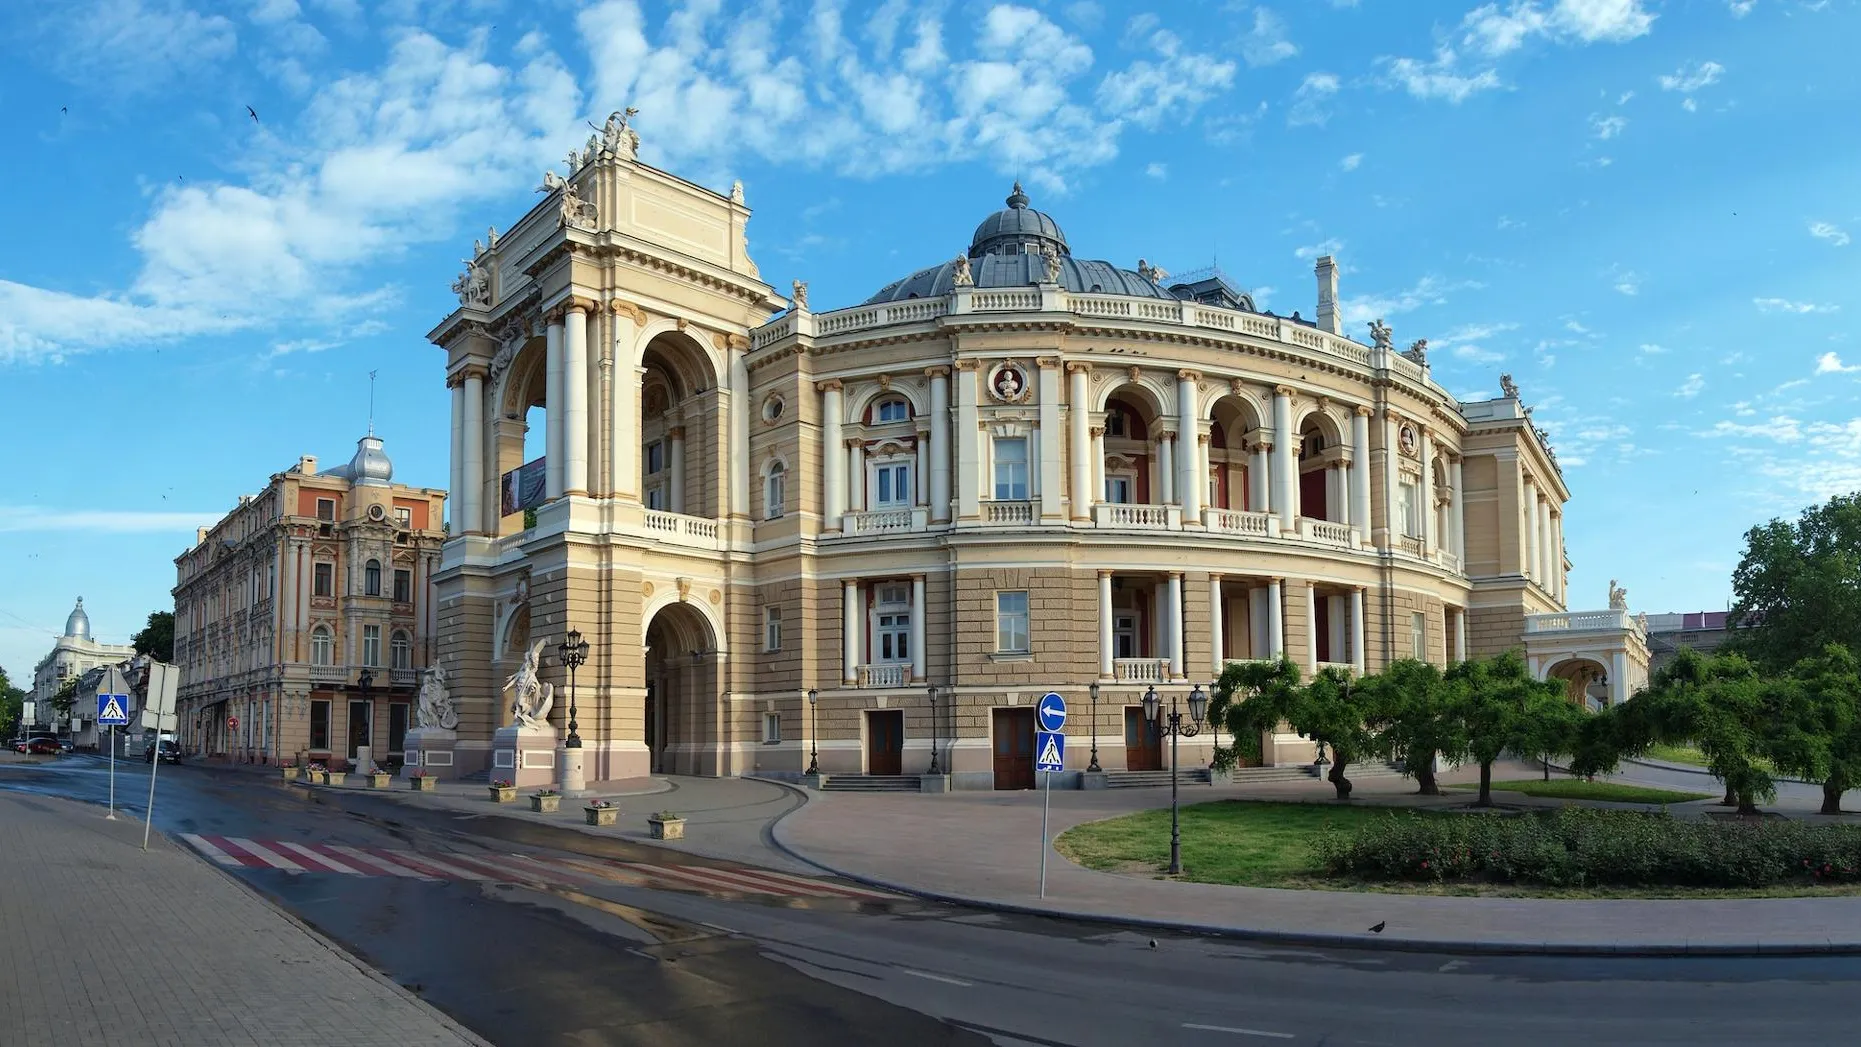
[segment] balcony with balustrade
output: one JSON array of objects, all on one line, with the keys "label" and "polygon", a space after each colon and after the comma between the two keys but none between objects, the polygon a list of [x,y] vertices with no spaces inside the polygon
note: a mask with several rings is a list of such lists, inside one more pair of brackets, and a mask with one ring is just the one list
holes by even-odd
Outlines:
[{"label": "balcony with balustrade", "polygon": [[1113,669],[1112,680],[1119,683],[1142,684],[1167,682],[1171,679],[1169,659],[1147,658],[1114,658],[1112,662]]},{"label": "balcony with balustrade", "polygon": [[888,534],[924,532],[928,526],[928,509],[923,507],[900,507],[848,513],[843,517],[842,534],[849,537]]},{"label": "balcony with balustrade", "polygon": [[1093,506],[1093,520],[1095,528],[1160,531],[1178,531],[1182,529],[1181,507],[1173,504],[1156,505],[1152,504],[1098,503]]},{"label": "balcony with balustrade", "polygon": [[856,677],[857,686],[863,688],[895,688],[907,686],[910,682],[911,666],[907,663],[878,663],[858,665]]}]

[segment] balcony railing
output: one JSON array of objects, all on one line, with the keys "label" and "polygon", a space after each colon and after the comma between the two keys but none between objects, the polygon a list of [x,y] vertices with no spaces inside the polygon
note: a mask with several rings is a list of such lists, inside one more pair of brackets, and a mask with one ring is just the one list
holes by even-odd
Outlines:
[{"label": "balcony railing", "polygon": [[1181,525],[1181,506],[1119,503],[1100,503],[1093,506],[1095,527],[1155,530],[1179,530]]},{"label": "balcony railing", "polygon": [[992,501],[984,504],[982,512],[984,521],[993,524],[1033,524],[1038,517],[1037,503],[1030,501]]},{"label": "balcony railing", "polygon": [[719,540],[719,526],[716,520],[656,510],[645,510],[643,524],[646,532],[665,542],[705,549],[717,549]]},{"label": "balcony railing", "polygon": [[909,683],[910,665],[901,663],[858,665],[857,672],[858,686],[875,688],[880,687],[903,687]]},{"label": "balcony railing", "polygon": [[1348,547],[1351,543],[1353,530],[1350,525],[1312,518],[1301,517],[1298,522],[1301,535],[1307,539],[1326,544]]},{"label": "balcony railing", "polygon": [[417,680],[418,671],[412,668],[395,668],[390,670],[390,682],[396,686],[405,686],[414,684]]},{"label": "balcony railing", "polygon": [[843,534],[854,535],[917,531],[925,530],[929,512],[924,508],[903,507],[851,513],[844,517]]},{"label": "balcony railing", "polygon": [[1424,547],[1423,541],[1420,537],[1404,535],[1400,537],[1398,548],[1406,554],[1417,557],[1423,556]]},{"label": "balcony railing", "polygon": [[1599,611],[1563,612],[1529,615],[1525,615],[1525,633],[1537,633],[1576,631],[1627,630],[1636,627],[1636,622],[1627,609],[1609,609]]},{"label": "balcony railing", "polygon": [[311,665],[309,672],[312,683],[346,683],[349,677],[348,667],[338,666],[325,666]]},{"label": "balcony railing", "polygon": [[1213,508],[1203,510],[1203,524],[1209,531],[1221,533],[1260,536],[1266,536],[1269,531],[1272,514],[1267,513]]},{"label": "balcony railing", "polygon": [[1113,660],[1113,678],[1119,682],[1145,683],[1164,682],[1170,679],[1168,659],[1142,658],[1127,658]]}]

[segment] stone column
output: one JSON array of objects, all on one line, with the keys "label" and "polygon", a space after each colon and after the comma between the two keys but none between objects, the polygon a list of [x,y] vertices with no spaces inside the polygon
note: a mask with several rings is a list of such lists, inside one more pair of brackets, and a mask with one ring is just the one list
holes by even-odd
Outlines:
[{"label": "stone column", "polygon": [[912,606],[910,632],[912,682],[923,682],[927,679],[925,645],[926,577],[921,574],[912,576]]},{"label": "stone column", "polygon": [[1552,540],[1551,544],[1552,554],[1551,576],[1554,589],[1553,594],[1561,604],[1565,599],[1564,551],[1562,529],[1562,511],[1552,511]]},{"label": "stone column", "polygon": [[589,381],[587,352],[589,317],[587,303],[572,301],[567,310],[563,330],[562,361],[563,365],[562,390],[565,406],[563,483],[563,494],[586,497],[588,493],[588,419]]},{"label": "stone column", "polygon": [[1200,523],[1203,482],[1198,479],[1200,473],[1198,449],[1196,438],[1199,431],[1198,386],[1201,373],[1182,369],[1178,374],[1178,436],[1179,440],[1177,493],[1182,509],[1184,523]]},{"label": "stone column", "polygon": [[1183,680],[1185,671],[1184,658],[1182,572],[1170,572],[1168,580],[1167,592],[1168,606],[1165,637],[1167,642],[1171,680]]},{"label": "stone column", "polygon": [[1115,647],[1113,627],[1114,617],[1112,598],[1112,572],[1101,569],[1098,573],[1098,596],[1099,616],[1098,627],[1099,649],[1099,676],[1102,681],[1113,678],[1113,662]]},{"label": "stone column", "polygon": [[982,465],[979,454],[979,421],[977,379],[978,362],[974,360],[958,360],[956,366],[955,380],[958,407],[955,431],[957,467],[956,477],[958,513],[958,520],[977,520],[980,516],[979,502],[982,479]]},{"label": "stone column", "polygon": [[465,420],[465,394],[463,382],[455,377],[447,381],[451,394],[451,453],[448,516],[451,526],[451,534],[455,535],[463,533],[461,500],[464,489],[464,446],[466,437]]},{"label": "stone column", "polygon": [[563,390],[564,367],[563,354],[563,338],[564,326],[559,316],[549,320],[545,331],[546,347],[546,387],[545,498],[551,501],[560,498],[563,492],[564,434],[566,418],[566,405]]},{"label": "stone column", "polygon": [[1279,520],[1281,531],[1288,534],[1296,533],[1295,507],[1297,468],[1295,453],[1298,435],[1292,432],[1291,400],[1294,390],[1287,386],[1279,386],[1274,389],[1273,410],[1274,442],[1273,501]]},{"label": "stone column", "polygon": [[1433,468],[1432,437],[1428,427],[1419,425],[1418,440],[1421,459],[1421,475],[1419,496],[1421,500],[1423,552],[1426,556],[1438,549],[1438,537],[1437,530],[1438,516],[1433,479]]},{"label": "stone column", "polygon": [[929,504],[928,482],[929,472],[928,467],[929,429],[919,429],[914,440],[914,469],[911,504],[916,506]]},{"label": "stone column", "polygon": [[1063,519],[1061,461],[1062,451],[1065,441],[1061,431],[1060,410],[1060,360],[1056,357],[1037,358],[1038,430],[1036,443],[1038,450],[1038,462],[1029,464],[1031,469],[1037,469],[1039,511],[1041,519],[1057,523]]},{"label": "stone column", "polygon": [[1092,484],[1093,476],[1090,435],[1089,382],[1090,364],[1073,363],[1067,365],[1069,383],[1068,394],[1069,449],[1071,480],[1071,519],[1078,521],[1089,521],[1092,516],[1092,507],[1097,497]]},{"label": "stone column", "polygon": [[1537,580],[1539,559],[1538,540],[1538,533],[1536,524],[1538,495],[1535,483],[1528,475],[1525,479],[1525,491],[1523,501],[1523,544],[1524,554],[1520,572],[1528,578]]},{"label": "stone column", "polygon": [[609,305],[613,315],[613,350],[615,381],[613,403],[614,417],[610,488],[616,495],[637,502],[640,496],[639,459],[642,443],[639,421],[639,392],[643,375],[635,340],[646,319],[644,312],[636,307],[616,299]]},{"label": "stone column", "polygon": [[1177,503],[1176,490],[1176,475],[1174,450],[1175,434],[1166,431],[1158,434],[1157,441],[1158,472],[1160,488],[1157,504],[1173,504]]},{"label": "stone column", "polygon": [[1350,520],[1362,544],[1367,547],[1372,543],[1370,501],[1370,472],[1369,423],[1371,408],[1360,406],[1353,412],[1351,435],[1352,460],[1349,468],[1350,504]]},{"label": "stone column", "polygon": [[685,432],[683,426],[672,426],[667,430],[668,444],[667,467],[669,475],[669,492],[668,507],[671,512],[683,514],[686,510],[685,501],[685,473],[684,438]]},{"label": "stone column", "polygon": [[1210,603],[1211,667],[1212,677],[1218,679],[1225,668],[1224,608],[1223,603],[1223,576],[1217,573],[1210,575]]},{"label": "stone column", "polygon": [[1628,663],[1626,651],[1619,650],[1611,653],[1610,678],[1608,688],[1612,705],[1621,703],[1631,697],[1627,691]]},{"label": "stone column", "polygon": [[1283,579],[1276,577],[1268,579],[1267,592],[1267,627],[1268,659],[1278,659],[1285,654],[1283,600]]},{"label": "stone column", "polygon": [[1452,612],[1454,617],[1455,635],[1453,657],[1455,661],[1465,661],[1467,657],[1467,616],[1465,608],[1455,608]]},{"label": "stone column", "polygon": [[1350,592],[1350,659],[1356,673],[1361,677],[1366,672],[1364,587],[1353,587]]},{"label": "stone column", "polygon": [[848,437],[845,442],[845,451],[847,466],[847,509],[849,513],[865,512],[868,507],[866,496],[865,449],[864,439],[860,437]]},{"label": "stone column", "polygon": [[1450,530],[1452,537],[1453,552],[1461,559],[1460,569],[1462,574],[1466,573],[1465,520],[1465,499],[1463,481],[1463,459],[1457,457],[1449,464],[1452,504],[1450,518]]},{"label": "stone column", "polygon": [[925,369],[930,379],[930,420],[928,482],[930,508],[929,517],[934,522],[948,522],[951,517],[951,473],[949,392],[950,368],[940,366]]},{"label": "stone column", "polygon": [[1307,668],[1310,675],[1316,675],[1318,667],[1318,649],[1317,640],[1319,635],[1316,611],[1318,598],[1315,585],[1309,581],[1303,584],[1306,605],[1307,643]]},{"label": "stone column", "polygon": [[821,444],[819,457],[822,463],[823,519],[821,525],[824,532],[837,532],[841,530],[845,507],[843,481],[844,459],[841,432],[842,406],[842,382],[830,379],[817,385],[822,395]]},{"label": "stone column", "polygon": [[857,682],[858,670],[862,652],[861,633],[861,613],[863,609],[860,605],[858,580],[844,580],[843,585],[843,685],[852,686]]},{"label": "stone column", "polygon": [[1553,584],[1550,566],[1551,558],[1551,551],[1549,547],[1549,505],[1544,491],[1540,488],[1536,502],[1538,551],[1537,568],[1541,586],[1548,594]]},{"label": "stone column", "polygon": [[464,381],[464,489],[463,494],[464,524],[463,533],[481,533],[485,530],[482,506],[485,485],[484,464],[485,428],[483,420],[483,372],[475,368],[467,369]]},{"label": "stone column", "polygon": [[1105,463],[1104,426],[1090,426],[1092,473],[1092,502],[1102,499],[1105,488]]},{"label": "stone column", "polygon": [[1248,510],[1256,512],[1271,512],[1269,454],[1273,447],[1270,443],[1257,440],[1252,450],[1248,474],[1249,487]]},{"label": "stone column", "polygon": [[749,421],[750,385],[743,350],[726,340],[725,354],[729,357],[730,379],[731,383],[728,414],[730,429],[728,445],[731,450],[729,474],[730,503],[726,514],[733,516],[748,516],[752,514],[750,490],[750,425]]}]

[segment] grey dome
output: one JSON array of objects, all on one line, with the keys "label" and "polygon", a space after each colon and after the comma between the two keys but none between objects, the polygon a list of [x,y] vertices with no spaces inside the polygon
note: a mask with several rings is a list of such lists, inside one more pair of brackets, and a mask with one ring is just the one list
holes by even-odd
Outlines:
[{"label": "grey dome", "polygon": [[68,638],[75,638],[92,639],[91,624],[83,605],[82,596],[77,599],[74,609],[68,617],[64,635]]},{"label": "grey dome", "polygon": [[386,486],[391,482],[393,473],[391,461],[385,454],[382,441],[371,433],[359,440],[356,453],[347,465],[331,470],[328,474],[346,479],[356,484],[370,486]]},{"label": "grey dome", "polygon": [[1006,200],[1006,208],[991,215],[977,226],[967,255],[973,260],[988,254],[1026,253],[1026,248],[1033,247],[1036,254],[1044,243],[1053,243],[1063,255],[1070,253],[1067,241],[1057,222],[1048,215],[1029,207],[1029,199],[1017,180]]}]

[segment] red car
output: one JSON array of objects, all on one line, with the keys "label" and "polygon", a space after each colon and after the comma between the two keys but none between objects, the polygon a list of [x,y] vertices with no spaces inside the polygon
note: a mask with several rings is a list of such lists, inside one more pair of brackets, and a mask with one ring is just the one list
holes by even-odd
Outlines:
[{"label": "red car", "polygon": [[27,743],[27,753],[37,755],[58,755],[62,754],[62,748],[56,738],[34,738]]}]

